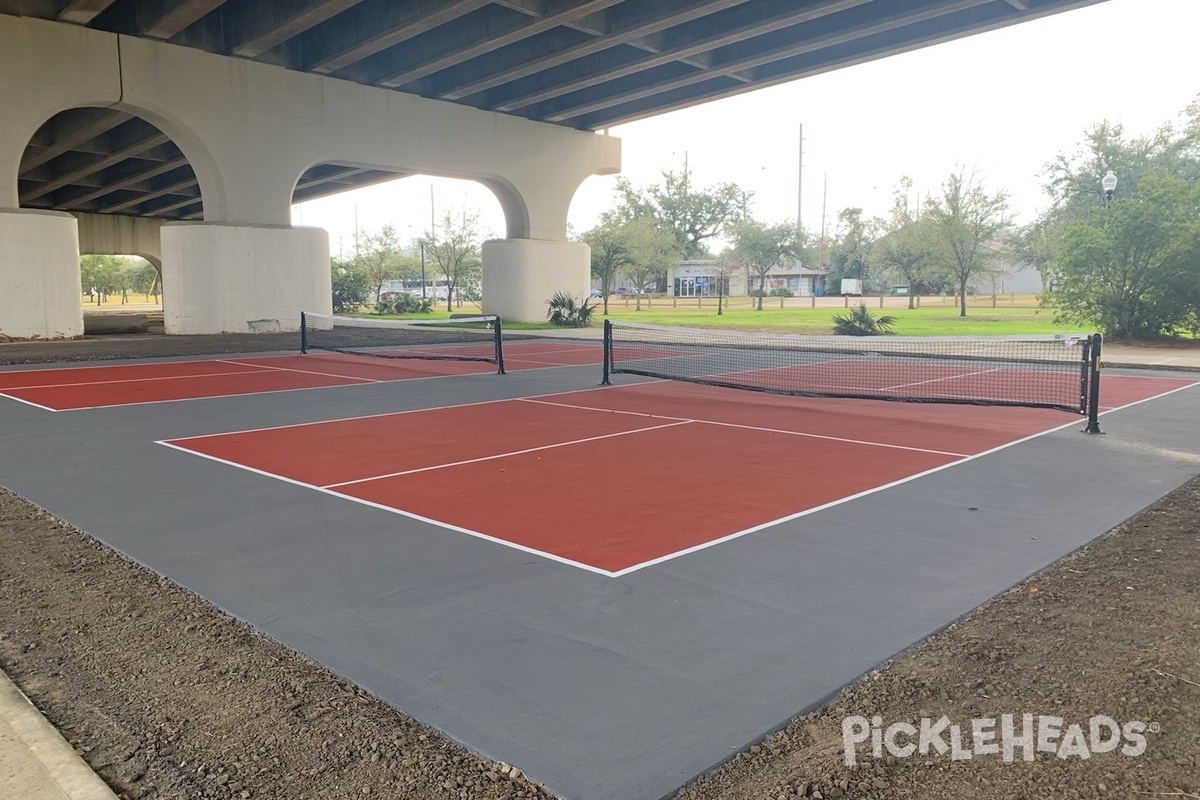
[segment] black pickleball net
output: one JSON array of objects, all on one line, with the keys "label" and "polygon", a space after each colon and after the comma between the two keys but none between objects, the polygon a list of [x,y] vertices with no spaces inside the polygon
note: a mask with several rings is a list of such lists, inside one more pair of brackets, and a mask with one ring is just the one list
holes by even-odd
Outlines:
[{"label": "black pickleball net", "polygon": [[466,361],[480,361],[497,365],[498,372],[503,373],[503,340],[500,317],[492,315],[433,320],[394,320],[348,317],[308,312],[301,312],[301,352],[324,351],[377,358]]},{"label": "black pickleball net", "polygon": [[614,374],[628,374],[780,394],[920,402],[1045,407],[1085,414],[1090,411],[1093,382],[1098,391],[1099,337],[1080,334],[1020,337],[863,337],[778,335],[667,327],[606,320],[604,346],[604,383]]}]

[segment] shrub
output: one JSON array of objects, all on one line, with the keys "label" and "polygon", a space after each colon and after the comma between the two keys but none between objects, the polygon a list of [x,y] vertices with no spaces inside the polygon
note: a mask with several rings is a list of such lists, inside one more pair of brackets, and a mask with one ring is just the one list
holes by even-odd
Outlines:
[{"label": "shrub", "polygon": [[376,305],[376,313],[390,315],[422,313],[431,313],[433,300],[428,298],[423,299],[410,294],[401,292],[402,293],[384,293]]},{"label": "shrub", "polygon": [[874,316],[867,308],[865,304],[861,304],[849,314],[840,314],[834,317],[834,333],[838,335],[861,336],[870,336],[891,334],[896,318],[891,315]]},{"label": "shrub", "polygon": [[548,321],[554,325],[568,327],[590,327],[595,306],[587,300],[579,302],[574,297],[563,292],[557,292],[548,302]]},{"label": "shrub", "polygon": [[776,297],[782,297],[786,298],[795,296],[794,292],[790,289],[786,287],[778,287],[770,290],[769,296]]},{"label": "shrub", "polygon": [[342,267],[335,267],[332,271],[332,289],[333,311],[340,313],[352,313],[357,311],[367,302],[371,287],[371,277],[360,270]]}]

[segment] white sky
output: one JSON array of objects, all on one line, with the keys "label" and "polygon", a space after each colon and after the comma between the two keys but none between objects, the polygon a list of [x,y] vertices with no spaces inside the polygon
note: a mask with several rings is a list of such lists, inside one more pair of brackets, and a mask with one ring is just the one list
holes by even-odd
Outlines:
[{"label": "white sky", "polygon": [[[659,182],[662,169],[682,170],[686,154],[696,187],[732,182],[753,193],[752,214],[769,223],[796,219],[799,127],[804,125],[803,220],[806,229],[819,230],[822,217],[822,184],[827,178],[826,223],[832,233],[839,209],[857,205],[869,215],[885,215],[899,177],[908,174],[923,198],[959,165],[976,169],[991,190],[1006,188],[1017,220],[1030,221],[1045,204],[1040,175],[1045,164],[1061,151],[1074,151],[1088,127],[1105,119],[1125,124],[1126,134],[1147,134],[1178,115],[1200,92],[1200,0],[1111,0],[1097,5],[613,128],[610,133],[623,139],[623,174],[640,187]],[[485,238],[504,235],[503,213],[491,192],[472,182],[416,176],[294,206],[293,223],[329,229],[333,253],[351,250],[356,216],[359,228],[375,230],[390,222],[406,242],[429,226],[431,185],[437,206],[478,210]],[[584,183],[572,202],[569,221],[577,234],[590,229],[615,202],[615,177],[593,177]],[[1111,55],[1104,55],[1101,42],[1112,42]]]}]

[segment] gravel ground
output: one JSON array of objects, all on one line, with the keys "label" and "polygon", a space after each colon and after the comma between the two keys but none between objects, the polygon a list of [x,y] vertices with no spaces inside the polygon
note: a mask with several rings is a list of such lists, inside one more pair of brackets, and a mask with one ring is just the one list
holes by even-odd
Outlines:
[{"label": "gravel ground", "polygon": [[[829,707],[802,717],[680,793],[681,800],[788,798],[1071,798],[1200,797],[1200,478],[842,693]],[[408,717],[8,492],[0,495],[0,665],[120,797],[151,800],[216,798],[502,798],[550,796],[513,766],[484,761]],[[53,360],[258,350],[275,346],[257,337],[124,337],[57,344]],[[871,753],[870,721],[936,725],[942,716],[962,729],[962,749],[978,751],[969,760],[933,749],[906,757]],[[1019,746],[1012,764],[972,739],[971,720],[997,718],[1013,713],[1020,736],[1023,715],[1062,717],[1061,732],[1027,763]],[[1102,753],[1110,732],[1092,736],[1088,722],[1098,715],[1147,727],[1122,734],[1118,749]],[[856,748],[857,767],[845,765],[843,719],[860,715],[866,740]],[[47,352],[38,344],[0,344],[0,361],[23,363]],[[1082,725],[1082,737],[1073,737],[1071,723]],[[934,738],[949,744],[949,730]]]}]

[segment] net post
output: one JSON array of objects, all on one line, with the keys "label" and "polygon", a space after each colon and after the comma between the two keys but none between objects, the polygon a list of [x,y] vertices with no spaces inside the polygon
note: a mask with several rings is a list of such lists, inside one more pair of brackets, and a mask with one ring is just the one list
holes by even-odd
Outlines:
[{"label": "net post", "polygon": [[496,315],[493,322],[494,334],[494,339],[496,362],[498,367],[497,374],[506,374],[503,357],[502,338],[502,325],[500,316]]},{"label": "net post", "polygon": [[1081,414],[1088,414],[1089,389],[1092,335],[1084,337],[1081,349],[1079,402],[1078,409]]},{"label": "net post", "polygon": [[612,343],[612,321],[606,318],[604,321],[603,346],[603,371],[601,385],[611,385],[610,378]]},{"label": "net post", "polygon": [[1089,373],[1088,423],[1083,432],[1090,434],[1102,434],[1098,423],[1100,382],[1100,372],[1102,368],[1102,337],[1101,333],[1095,333],[1091,338]]},{"label": "net post", "polygon": [[300,316],[300,349],[302,354],[307,354],[307,335],[306,316],[305,312],[301,311]]}]

